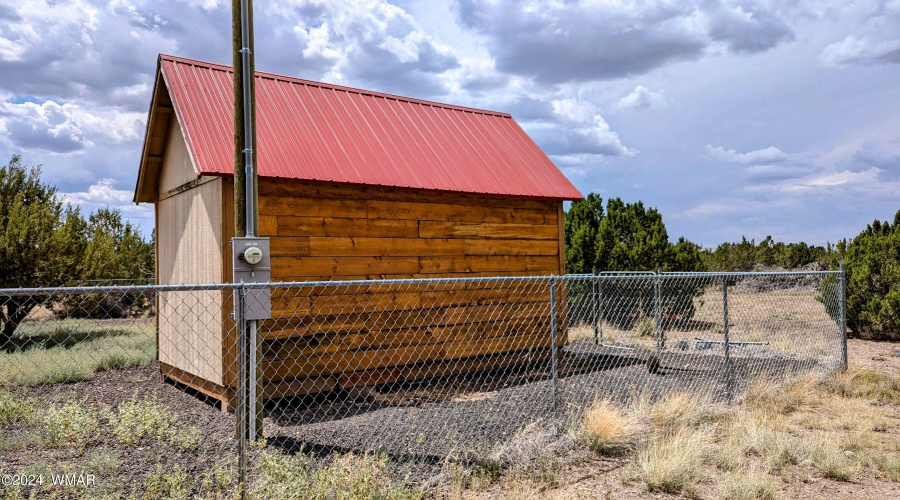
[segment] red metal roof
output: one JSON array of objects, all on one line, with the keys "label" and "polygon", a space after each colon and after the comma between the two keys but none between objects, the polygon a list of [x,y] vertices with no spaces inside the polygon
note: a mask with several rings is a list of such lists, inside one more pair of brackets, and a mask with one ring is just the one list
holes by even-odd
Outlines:
[{"label": "red metal roof", "polygon": [[[508,114],[437,103],[257,72],[256,77],[257,120],[257,156],[259,176],[454,192],[576,200],[583,196]],[[233,104],[231,67],[161,55],[159,66],[200,175],[231,175],[233,171]]]}]

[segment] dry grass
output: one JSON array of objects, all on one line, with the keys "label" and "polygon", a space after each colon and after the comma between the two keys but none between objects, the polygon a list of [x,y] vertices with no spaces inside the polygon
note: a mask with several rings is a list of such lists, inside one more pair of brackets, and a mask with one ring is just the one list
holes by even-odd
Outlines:
[{"label": "dry grass", "polygon": [[822,387],[834,394],[848,398],[860,398],[880,401],[886,403],[900,404],[900,376],[892,376],[869,368],[850,366],[846,372],[836,374],[825,381]]},{"label": "dry grass", "polygon": [[833,434],[825,434],[818,437],[813,447],[810,457],[811,462],[814,467],[823,473],[824,477],[840,481],[850,481],[862,468],[862,464],[857,455],[847,450],[842,449],[839,438]]},{"label": "dry grass", "polygon": [[660,491],[673,494],[683,492],[690,495],[696,493],[712,436],[706,429],[681,428],[660,435],[655,439],[640,445],[625,475],[625,480],[640,480],[649,491]]},{"label": "dry grass", "polygon": [[744,470],[728,472],[718,477],[716,487],[719,497],[723,500],[774,500],[777,496],[777,486],[769,475],[755,467]]},{"label": "dry grass", "polygon": [[[648,406],[646,412],[655,427],[663,429],[673,429],[678,427],[693,426],[715,417],[715,408],[700,396],[683,392],[675,392],[667,395],[657,402]],[[638,408],[644,405],[639,399]],[[640,414],[640,408],[636,411]]]},{"label": "dry grass", "polygon": [[738,411],[721,430],[716,463],[723,469],[730,471],[738,471],[752,465],[758,465],[768,472],[777,472],[789,465],[797,465],[809,454],[803,442],[788,432],[786,423],[777,416],[759,412]]},{"label": "dry grass", "polygon": [[579,434],[579,441],[585,444],[589,448],[601,454],[616,455],[623,453],[633,445],[633,440],[636,428],[626,413],[609,400],[597,400],[585,412],[583,424]]},{"label": "dry grass", "polygon": [[626,409],[608,401],[597,401],[586,411],[578,442],[602,455],[621,455],[624,451],[629,462],[623,475],[625,483],[639,481],[647,490],[692,496],[713,487],[720,498],[731,499],[772,499],[778,496],[779,484],[817,475],[834,481],[854,481],[866,469],[889,481],[900,481],[900,447],[895,442],[900,425],[900,413],[892,404],[900,399],[898,378],[853,367],[849,372],[823,377],[813,374],[801,374],[781,384],[763,379],[750,384],[743,404],[726,407],[719,407],[689,394],[672,393],[656,401],[641,396]]},{"label": "dry grass", "polygon": [[887,481],[900,482],[900,453],[890,453],[892,454],[874,457],[873,462],[877,469]]},{"label": "dry grass", "polygon": [[794,377],[785,383],[780,384],[770,379],[760,379],[753,382],[749,386],[745,397],[744,404],[748,409],[764,411],[771,414],[782,415],[790,414],[800,410],[808,410],[821,406],[823,398],[823,392],[820,387],[820,377],[815,374],[804,374]]}]

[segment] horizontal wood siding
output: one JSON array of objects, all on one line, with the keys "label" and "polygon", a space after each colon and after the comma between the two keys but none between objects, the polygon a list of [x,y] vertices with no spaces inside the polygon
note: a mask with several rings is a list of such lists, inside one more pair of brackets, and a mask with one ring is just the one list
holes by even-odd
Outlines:
[{"label": "horizontal wood siding", "polygon": [[[271,238],[273,281],[288,281],[485,276],[547,275],[560,273],[559,205],[557,201],[482,197],[345,186],[317,185],[262,179],[259,186],[261,234]],[[499,367],[526,358],[503,354],[549,348],[549,286],[545,283],[522,282],[512,285],[497,283],[487,285],[455,284],[420,286],[323,287],[273,290],[273,319],[262,324],[263,351],[262,368],[268,381],[337,376],[349,385],[401,377],[407,366],[442,366],[448,361],[495,355]],[[460,362],[461,366],[484,367],[482,363]]]}]

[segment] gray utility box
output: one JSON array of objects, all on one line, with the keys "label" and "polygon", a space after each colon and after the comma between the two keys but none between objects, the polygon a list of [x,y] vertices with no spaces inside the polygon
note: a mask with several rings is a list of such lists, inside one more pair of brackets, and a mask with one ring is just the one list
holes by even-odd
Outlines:
[{"label": "gray utility box", "polygon": [[[270,253],[270,243],[268,237],[236,237],[231,240],[232,249],[233,283],[267,283],[271,281]],[[245,295],[243,316],[245,320],[262,320],[271,318],[271,288],[265,288],[248,288]]]}]

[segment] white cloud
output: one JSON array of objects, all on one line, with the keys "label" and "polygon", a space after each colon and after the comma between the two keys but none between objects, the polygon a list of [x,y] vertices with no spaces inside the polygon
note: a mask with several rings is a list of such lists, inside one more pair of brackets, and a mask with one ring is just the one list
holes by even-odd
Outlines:
[{"label": "white cloud", "polygon": [[739,153],[731,148],[727,150],[722,147],[714,147],[708,144],[706,147],[706,154],[711,158],[718,161],[727,163],[745,165],[767,163],[775,163],[784,161],[788,159],[789,155],[777,148],[771,146],[766,148],[744,153]]},{"label": "white cloud", "polygon": [[842,23],[850,29],[849,33],[845,32],[841,38],[829,44],[820,52],[819,61],[828,66],[869,66],[900,63],[900,0],[870,0],[859,2],[847,2],[840,11]]},{"label": "white cloud", "polygon": [[111,207],[121,210],[127,217],[138,220],[147,220],[153,215],[153,207],[147,204],[138,205],[132,204],[133,190],[116,189],[117,182],[110,178],[103,178],[88,187],[87,191],[63,193],[62,197],[64,201],[81,207],[84,212],[90,213],[100,208]]},{"label": "white cloud", "polygon": [[619,100],[616,105],[619,109],[628,110],[647,108],[666,104],[665,95],[661,92],[653,92],[643,86],[637,85],[633,91]]},{"label": "white cloud", "polygon": [[81,1],[59,2],[49,2],[45,0],[28,1],[17,4],[15,19],[0,26],[0,60],[18,62],[52,50],[61,51],[64,55],[79,50],[83,50],[93,44],[93,35],[98,27],[98,11],[87,2]]},{"label": "white cloud", "polygon": [[358,82],[392,92],[403,92],[412,89],[434,92],[444,88],[444,83],[438,75],[460,66],[453,48],[428,35],[405,10],[382,0],[289,0],[270,3],[264,11],[278,23],[291,22],[293,35],[306,62],[314,64],[327,80],[341,83]]},{"label": "white cloud", "polygon": [[109,178],[104,178],[89,187],[87,191],[83,192],[64,193],[63,198],[70,203],[80,205],[94,205],[99,206],[116,205],[131,202],[133,194],[132,190],[123,190],[115,189],[116,180]]},{"label": "white cloud", "polygon": [[563,98],[551,101],[552,108],[556,119],[548,123],[530,126],[528,131],[535,135],[545,152],[566,164],[583,164],[594,159],[594,156],[632,156],[637,152],[625,146],[600,113],[599,106],[589,101],[576,98]]},{"label": "white cloud", "polygon": [[26,150],[39,150],[60,153],[69,153],[79,151],[94,145],[96,141],[107,143],[117,143],[142,140],[145,120],[144,113],[121,112],[116,109],[90,112],[78,105],[67,103],[62,104],[49,100],[40,103],[34,102],[12,102],[8,99],[0,102],[0,128],[4,133],[6,141],[19,148]]},{"label": "white cloud", "polygon": [[826,64],[834,66],[852,65],[867,66],[877,64],[900,63],[900,38],[885,40],[871,40],[867,38],[859,38],[850,34],[844,40],[829,45],[823,50],[819,59]]}]

